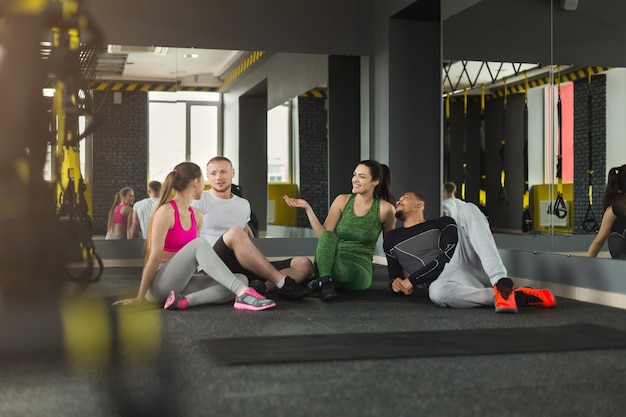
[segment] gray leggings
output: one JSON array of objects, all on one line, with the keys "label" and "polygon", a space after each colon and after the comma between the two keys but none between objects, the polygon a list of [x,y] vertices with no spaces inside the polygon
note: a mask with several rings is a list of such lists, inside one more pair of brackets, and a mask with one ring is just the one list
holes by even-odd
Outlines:
[{"label": "gray leggings", "polygon": [[[148,297],[149,300],[163,302],[172,290],[185,295],[188,299],[190,305],[223,303],[234,299],[235,294],[244,289],[249,281],[244,274],[233,274],[224,263],[216,254],[206,239],[198,237],[183,247],[166,263],[159,268],[151,284]],[[208,275],[194,275],[199,265]]]}]

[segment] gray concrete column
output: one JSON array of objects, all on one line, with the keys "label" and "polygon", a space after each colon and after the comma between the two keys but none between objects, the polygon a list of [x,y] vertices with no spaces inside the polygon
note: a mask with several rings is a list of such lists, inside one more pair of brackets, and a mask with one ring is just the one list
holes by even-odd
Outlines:
[{"label": "gray concrete column", "polygon": [[252,210],[257,215],[259,222],[259,233],[264,233],[267,229],[267,203],[268,199],[267,180],[267,92],[258,94],[243,95],[239,99],[239,133],[240,145],[239,164],[236,168],[239,174],[239,183],[243,188],[244,195],[250,202]]},{"label": "gray concrete column", "polygon": [[329,197],[331,201],[340,193],[349,193],[351,189],[350,182],[352,172],[360,160],[360,114],[361,110],[360,103],[360,57],[354,56],[330,56],[328,68],[328,135],[329,144],[328,148],[329,162],[328,170],[329,180]]},{"label": "gray concrete column", "polygon": [[421,194],[430,202],[428,216],[434,216],[433,210],[439,210],[439,206],[434,205],[441,199],[442,109],[442,80],[441,23],[437,21],[428,21],[397,19],[391,19],[389,25],[389,163],[392,172],[392,188],[396,198],[403,192],[411,190]]}]

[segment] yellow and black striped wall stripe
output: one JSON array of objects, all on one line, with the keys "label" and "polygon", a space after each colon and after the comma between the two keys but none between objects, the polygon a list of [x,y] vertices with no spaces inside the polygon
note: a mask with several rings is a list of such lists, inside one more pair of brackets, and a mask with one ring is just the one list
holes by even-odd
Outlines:
[{"label": "yellow and black striped wall stripe", "polygon": [[[575,81],[581,79],[587,79],[592,75],[601,73],[611,69],[614,67],[592,67],[591,66],[584,68],[572,69],[571,71],[567,72],[553,74],[554,76],[554,83],[562,83]],[[498,90],[489,97],[487,98],[492,98],[503,97],[506,91],[506,95],[522,92],[524,91],[524,82],[520,82],[505,89]],[[548,74],[547,76],[527,81],[529,88],[533,88],[548,85],[551,83],[551,78]]]},{"label": "yellow and black striped wall stripe", "polygon": [[205,87],[183,86],[173,83],[129,83],[107,82],[95,82],[91,84],[90,89],[96,91],[107,91],[105,90],[113,91],[130,92],[137,91],[141,92],[158,91],[168,92],[187,91],[210,92],[214,92],[219,89],[216,87]]},{"label": "yellow and black striped wall stripe", "polygon": [[263,51],[254,51],[243,61],[228,74],[223,80],[221,85],[217,88],[217,92],[232,82],[249,68],[262,57],[266,53]]},{"label": "yellow and black striped wall stripe", "polygon": [[328,95],[326,89],[318,88],[317,88],[298,95],[300,96],[298,97],[309,98],[326,99]]},{"label": "yellow and black striped wall stripe", "polygon": [[[581,79],[587,79],[591,76],[613,69],[615,67],[587,67],[583,68],[574,68],[567,72],[562,72],[559,74],[554,74],[555,78],[553,82],[556,83],[562,83],[574,81]],[[506,91],[507,95],[524,92],[524,81],[509,85],[506,89],[503,88],[485,96],[485,99],[489,100],[503,97]],[[547,75],[545,76],[529,80],[528,85],[528,89],[550,85],[551,81],[551,77]],[[479,95],[470,95],[467,99],[474,102],[481,100]],[[464,97],[458,96],[450,96],[450,102],[462,101]]]}]

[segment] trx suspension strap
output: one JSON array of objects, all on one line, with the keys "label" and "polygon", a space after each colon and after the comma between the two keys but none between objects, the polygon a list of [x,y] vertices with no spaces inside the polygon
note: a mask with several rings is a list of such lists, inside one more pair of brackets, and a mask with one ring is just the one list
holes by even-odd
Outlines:
[{"label": "trx suspension strap", "polygon": [[563,197],[562,172],[562,105],[560,91],[560,73],[557,79],[557,91],[558,99],[557,104],[558,126],[558,143],[557,166],[557,170],[556,174],[557,178],[557,194],[556,199],[552,208],[552,214],[556,215],[560,220],[567,216],[567,209]]},{"label": "trx suspension strap", "polygon": [[592,207],[593,201],[593,175],[594,171],[593,166],[593,157],[592,126],[593,122],[592,103],[591,76],[591,70],[589,67],[588,84],[588,99],[587,103],[588,117],[588,205],[585,217],[582,223],[582,227],[585,232],[594,232],[598,230],[599,226]]},{"label": "trx suspension strap", "polygon": [[532,221],[529,208],[529,178],[528,155],[528,79],[525,73],[526,78],[525,83],[525,92],[524,115],[524,145],[523,143],[524,151],[524,182],[523,205],[522,226],[522,230],[525,234],[532,229]]},{"label": "trx suspension strap", "polygon": [[444,142],[445,161],[446,177],[446,181],[450,181],[450,170],[451,172],[450,157],[451,152],[450,143],[450,95],[452,94],[447,94],[445,101],[445,110],[446,126]]},{"label": "trx suspension strap", "polygon": [[503,122],[503,130],[500,150],[499,151],[499,155],[501,163],[500,188],[496,198],[497,203],[502,207],[507,208],[509,205],[509,200],[508,195],[505,188],[505,155],[506,133],[507,94],[506,83],[506,78],[503,78],[504,92]]},{"label": "trx suspension strap", "polygon": [[462,163],[463,171],[463,179],[461,189],[461,199],[464,200],[466,199],[466,195],[465,190],[466,192],[467,170],[467,155],[466,157],[467,149],[467,127],[468,122],[467,113],[467,87],[464,91],[464,125],[463,148],[463,165]]},{"label": "trx suspension strap", "polygon": [[486,138],[485,115],[485,87],[483,83],[481,86],[481,109],[480,132],[480,146],[481,150],[480,161],[480,180],[479,203],[482,208],[484,213],[486,213]]},{"label": "trx suspension strap", "polygon": [[[62,10],[63,18],[58,20],[59,25],[52,27],[52,48],[49,59],[55,78],[55,87],[50,126],[55,130],[51,132],[56,139],[56,156],[60,162],[60,170],[53,172],[53,178],[56,182],[59,195],[57,213],[67,261],[82,261],[86,265],[81,274],[75,275],[67,268],[65,278],[78,284],[77,291],[84,291],[89,284],[98,280],[103,271],[103,262],[96,252],[92,237],[93,231],[84,192],[86,188],[80,171],[79,142],[88,132],[79,133],[79,117],[86,113],[79,96],[79,90],[87,91],[85,86],[89,84],[81,72],[81,67],[72,64],[80,61],[81,51],[80,33],[86,29],[87,20],[72,15],[79,12],[76,4],[68,2]],[[93,32],[94,36],[99,39],[99,33]],[[94,263],[98,265],[98,271],[94,270]]]}]

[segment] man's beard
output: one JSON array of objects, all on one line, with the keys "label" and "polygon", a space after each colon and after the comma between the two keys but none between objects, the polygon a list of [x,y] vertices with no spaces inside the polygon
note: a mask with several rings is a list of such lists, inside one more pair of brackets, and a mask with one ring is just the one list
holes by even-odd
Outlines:
[{"label": "man's beard", "polygon": [[399,210],[395,212],[395,217],[400,220],[403,220],[404,214],[403,210]]}]

